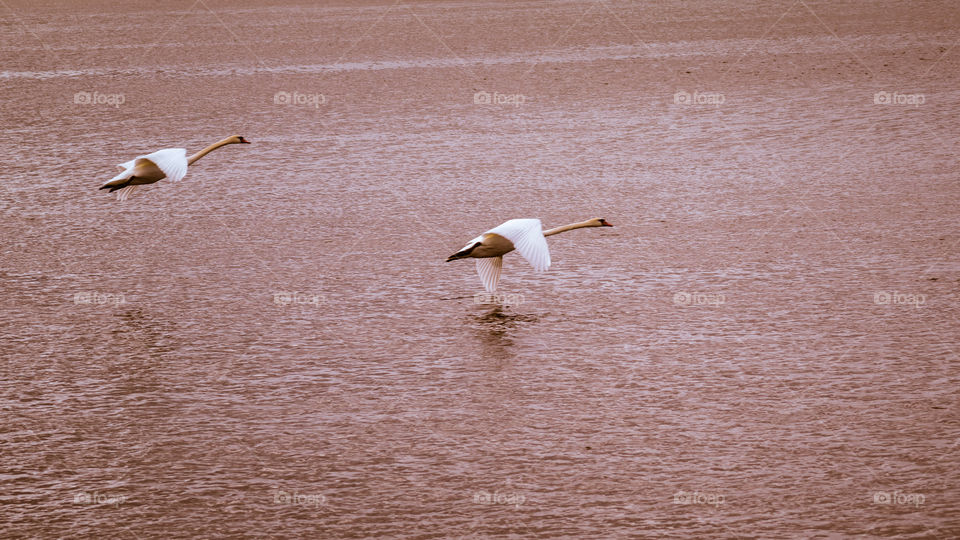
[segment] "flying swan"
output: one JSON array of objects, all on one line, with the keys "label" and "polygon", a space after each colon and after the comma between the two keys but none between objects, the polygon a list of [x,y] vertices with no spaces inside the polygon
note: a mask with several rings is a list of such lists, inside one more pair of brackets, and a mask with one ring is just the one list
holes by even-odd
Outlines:
[{"label": "flying swan", "polygon": [[502,267],[502,256],[516,249],[533,267],[536,271],[546,271],[550,265],[550,256],[545,237],[575,229],[589,227],[613,227],[605,220],[599,217],[588,220],[543,231],[540,219],[512,219],[486,232],[470,241],[466,246],[446,259],[447,262],[470,257],[475,258],[477,271],[487,292],[496,293]]},{"label": "flying swan", "polygon": [[187,172],[187,167],[210,152],[228,144],[250,144],[241,136],[231,136],[209,146],[187,158],[185,148],[173,148],[163,149],[147,155],[140,156],[130,161],[117,165],[123,171],[98,189],[108,189],[111,193],[117,190],[117,200],[124,201],[141,185],[154,183],[164,178],[168,178],[175,182],[180,181]]}]

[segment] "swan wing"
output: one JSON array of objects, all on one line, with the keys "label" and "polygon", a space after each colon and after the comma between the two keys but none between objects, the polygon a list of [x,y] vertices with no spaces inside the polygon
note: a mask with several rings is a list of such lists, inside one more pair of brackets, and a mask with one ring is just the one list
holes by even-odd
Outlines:
[{"label": "swan wing", "polygon": [[182,148],[171,148],[161,150],[147,155],[138,157],[135,161],[138,165],[142,160],[148,160],[157,166],[165,175],[170,180],[176,182],[181,180],[185,175],[187,171],[187,165],[186,150]]},{"label": "swan wing", "polygon": [[140,185],[129,185],[116,191],[116,200],[121,201],[125,201]]},{"label": "swan wing", "polygon": [[511,241],[516,249],[533,267],[537,271],[546,271],[551,264],[548,246],[543,235],[540,219],[512,219],[487,232],[497,234]]},{"label": "swan wing", "polygon": [[120,164],[116,165],[123,171],[125,171],[131,169],[135,166],[136,160],[136,159]]},{"label": "swan wing", "polygon": [[476,258],[476,269],[486,291],[490,293],[496,292],[497,286],[500,278],[502,267],[502,256],[496,257]]}]

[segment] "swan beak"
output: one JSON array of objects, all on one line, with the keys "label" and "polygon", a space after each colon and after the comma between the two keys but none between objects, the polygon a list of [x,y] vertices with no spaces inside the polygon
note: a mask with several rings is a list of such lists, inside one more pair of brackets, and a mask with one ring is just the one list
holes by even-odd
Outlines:
[{"label": "swan beak", "polygon": [[613,227],[613,225],[605,221],[602,224],[602,226],[611,227]]}]

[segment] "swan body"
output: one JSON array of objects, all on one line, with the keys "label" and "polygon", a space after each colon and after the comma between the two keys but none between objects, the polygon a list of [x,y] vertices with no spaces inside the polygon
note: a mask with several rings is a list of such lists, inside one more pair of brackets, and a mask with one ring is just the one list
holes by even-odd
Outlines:
[{"label": "swan body", "polygon": [[474,238],[459,251],[447,258],[447,262],[464,258],[475,258],[477,271],[486,291],[492,293],[496,291],[501,273],[503,255],[515,250],[519,252],[531,265],[538,272],[546,271],[551,264],[549,252],[545,237],[579,228],[592,227],[613,226],[601,218],[595,218],[544,231],[540,219],[512,219]]},{"label": "swan body", "polygon": [[187,167],[213,150],[229,144],[250,144],[241,136],[232,136],[211,145],[187,158],[185,148],[170,148],[157,151],[118,165],[122,172],[103,185],[100,189],[109,189],[110,193],[117,191],[117,200],[124,201],[141,185],[154,183],[164,178],[168,178],[175,182],[179,181],[187,174]]}]

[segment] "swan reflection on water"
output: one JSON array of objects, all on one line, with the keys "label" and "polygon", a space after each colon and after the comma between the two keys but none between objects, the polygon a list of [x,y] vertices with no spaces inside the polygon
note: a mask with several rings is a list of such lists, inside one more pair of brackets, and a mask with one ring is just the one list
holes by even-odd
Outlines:
[{"label": "swan reflection on water", "polygon": [[510,312],[509,307],[497,305],[482,315],[473,315],[471,325],[476,329],[481,351],[484,358],[500,361],[512,360],[516,353],[512,349],[514,344],[513,333],[529,323],[536,322],[540,318],[534,315],[514,313]]}]

